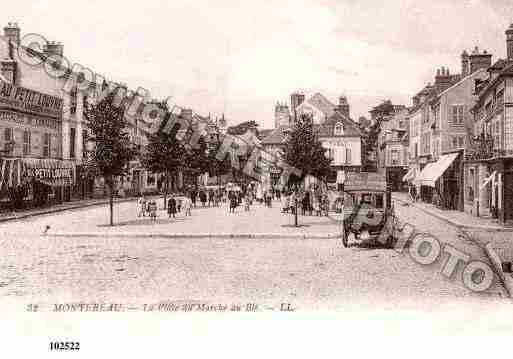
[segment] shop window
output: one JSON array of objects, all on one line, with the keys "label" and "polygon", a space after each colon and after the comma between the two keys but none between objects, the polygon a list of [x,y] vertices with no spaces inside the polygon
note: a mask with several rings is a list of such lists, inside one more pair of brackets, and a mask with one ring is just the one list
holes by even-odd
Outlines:
[{"label": "shop window", "polygon": [[147,185],[149,186],[153,186],[155,183],[155,176],[151,175],[149,177],[148,175],[147,181]]},{"label": "shop window", "polygon": [[75,158],[75,147],[76,129],[74,128],[70,128],[70,158]]},{"label": "shop window", "polygon": [[23,133],[23,154],[25,155],[29,155],[31,151],[31,133],[29,130],[25,130]]},{"label": "shop window", "polygon": [[475,170],[472,168],[469,169],[468,188],[468,199],[469,201],[473,201],[474,199],[474,187],[473,189],[475,178]]},{"label": "shop window", "polygon": [[50,157],[51,149],[51,136],[49,133],[45,133],[43,136],[43,156],[46,157]]}]

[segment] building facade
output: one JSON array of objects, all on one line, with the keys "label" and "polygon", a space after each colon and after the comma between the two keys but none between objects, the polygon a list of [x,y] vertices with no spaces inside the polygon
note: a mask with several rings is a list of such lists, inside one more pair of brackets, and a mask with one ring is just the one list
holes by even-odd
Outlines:
[{"label": "building facade", "polygon": [[[30,205],[40,206],[70,200],[76,181],[76,166],[69,156],[69,142],[62,141],[66,136],[70,136],[71,108],[70,96],[63,90],[63,78],[50,75],[52,71],[41,67],[29,65],[19,56],[28,54],[20,44],[21,31],[16,23],[9,23],[0,37],[1,80],[0,87],[0,144],[2,160],[1,167],[1,178],[2,182],[1,195],[2,200],[13,202],[16,207]],[[62,45],[55,43],[48,43],[43,52],[30,55],[39,57],[41,61],[56,53],[62,53]]]},{"label": "building facade", "polygon": [[502,224],[513,224],[513,23],[506,31],[506,59],[500,59],[488,68],[486,80],[476,82],[475,91],[477,98],[476,104],[472,109],[474,124],[474,133],[471,144],[465,152],[465,210],[476,216],[490,216],[497,219]]}]

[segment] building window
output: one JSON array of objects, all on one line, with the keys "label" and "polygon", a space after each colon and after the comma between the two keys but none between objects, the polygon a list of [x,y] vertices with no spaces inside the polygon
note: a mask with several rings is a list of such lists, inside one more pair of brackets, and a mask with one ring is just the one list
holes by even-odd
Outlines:
[{"label": "building window", "polygon": [[460,136],[459,138],[458,136],[458,145],[460,148],[464,147],[464,136]]},{"label": "building window", "polygon": [[452,123],[456,125],[460,125],[463,124],[464,120],[464,106],[462,105],[453,105],[452,108]]},{"label": "building window", "polygon": [[13,143],[13,129],[11,128],[5,128],[4,131],[4,150],[10,150],[12,151],[10,144],[12,141]]},{"label": "building window", "polygon": [[70,158],[75,158],[75,147],[76,129],[74,128],[70,128]]},{"label": "building window", "polygon": [[346,164],[350,164],[351,162],[351,150],[350,148],[346,148]]},{"label": "building window", "polygon": [[337,123],[335,126],[334,131],[334,135],[337,136],[342,136],[344,134],[343,125],[341,123]]},{"label": "building window", "polygon": [[46,157],[50,157],[51,149],[51,135],[48,133],[44,133],[43,138],[43,156]]},{"label": "building window", "polygon": [[83,130],[82,133],[82,150],[83,152],[87,152],[88,135],[88,131],[87,130]]},{"label": "building window", "polygon": [[31,134],[29,130],[24,130],[23,135],[23,154],[25,155],[29,155],[31,150]]},{"label": "building window", "polygon": [[395,166],[395,165],[399,165],[399,151],[396,149],[392,149],[391,152],[391,164]]},{"label": "building window", "polygon": [[77,105],[77,89],[76,87],[72,89],[70,93],[70,110],[71,114],[75,114],[76,113]]}]

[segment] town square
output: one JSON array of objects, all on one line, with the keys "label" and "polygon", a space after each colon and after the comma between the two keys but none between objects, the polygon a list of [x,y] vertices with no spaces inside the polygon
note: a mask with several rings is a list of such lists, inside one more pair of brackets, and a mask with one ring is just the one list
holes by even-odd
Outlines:
[{"label": "town square", "polygon": [[[149,1],[140,4],[94,1],[73,4],[59,0],[52,5],[36,0],[9,4],[0,19],[0,310],[7,315],[70,319],[77,315],[141,315],[160,319],[191,312],[218,315],[237,312],[274,316],[304,313],[342,313],[357,322],[382,315],[397,315],[400,320],[423,316],[456,332],[464,332],[466,317],[494,329],[493,319],[506,319],[513,291],[513,4],[500,0],[431,1],[394,0],[380,5],[366,0],[236,2],[224,0],[215,5],[199,0]],[[79,351],[81,340],[59,336],[45,339],[50,351]],[[135,321],[120,328],[157,330],[155,326],[134,325]],[[413,337],[422,333],[420,320],[407,333]],[[379,335],[365,329],[370,342]],[[356,334],[351,324],[344,333]]]}]

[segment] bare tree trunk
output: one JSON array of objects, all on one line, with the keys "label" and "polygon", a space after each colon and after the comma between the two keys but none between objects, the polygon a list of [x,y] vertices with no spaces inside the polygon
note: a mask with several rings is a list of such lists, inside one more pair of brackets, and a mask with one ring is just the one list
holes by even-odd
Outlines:
[{"label": "bare tree trunk", "polygon": [[114,188],[113,179],[111,178],[107,180],[107,185],[109,192],[109,205],[110,219],[109,223],[111,227],[112,226],[114,225],[113,218],[113,204],[114,192]]},{"label": "bare tree trunk", "polygon": [[167,196],[169,189],[169,171],[166,171],[165,177],[164,194],[164,208],[162,209],[166,209],[167,207]]}]

